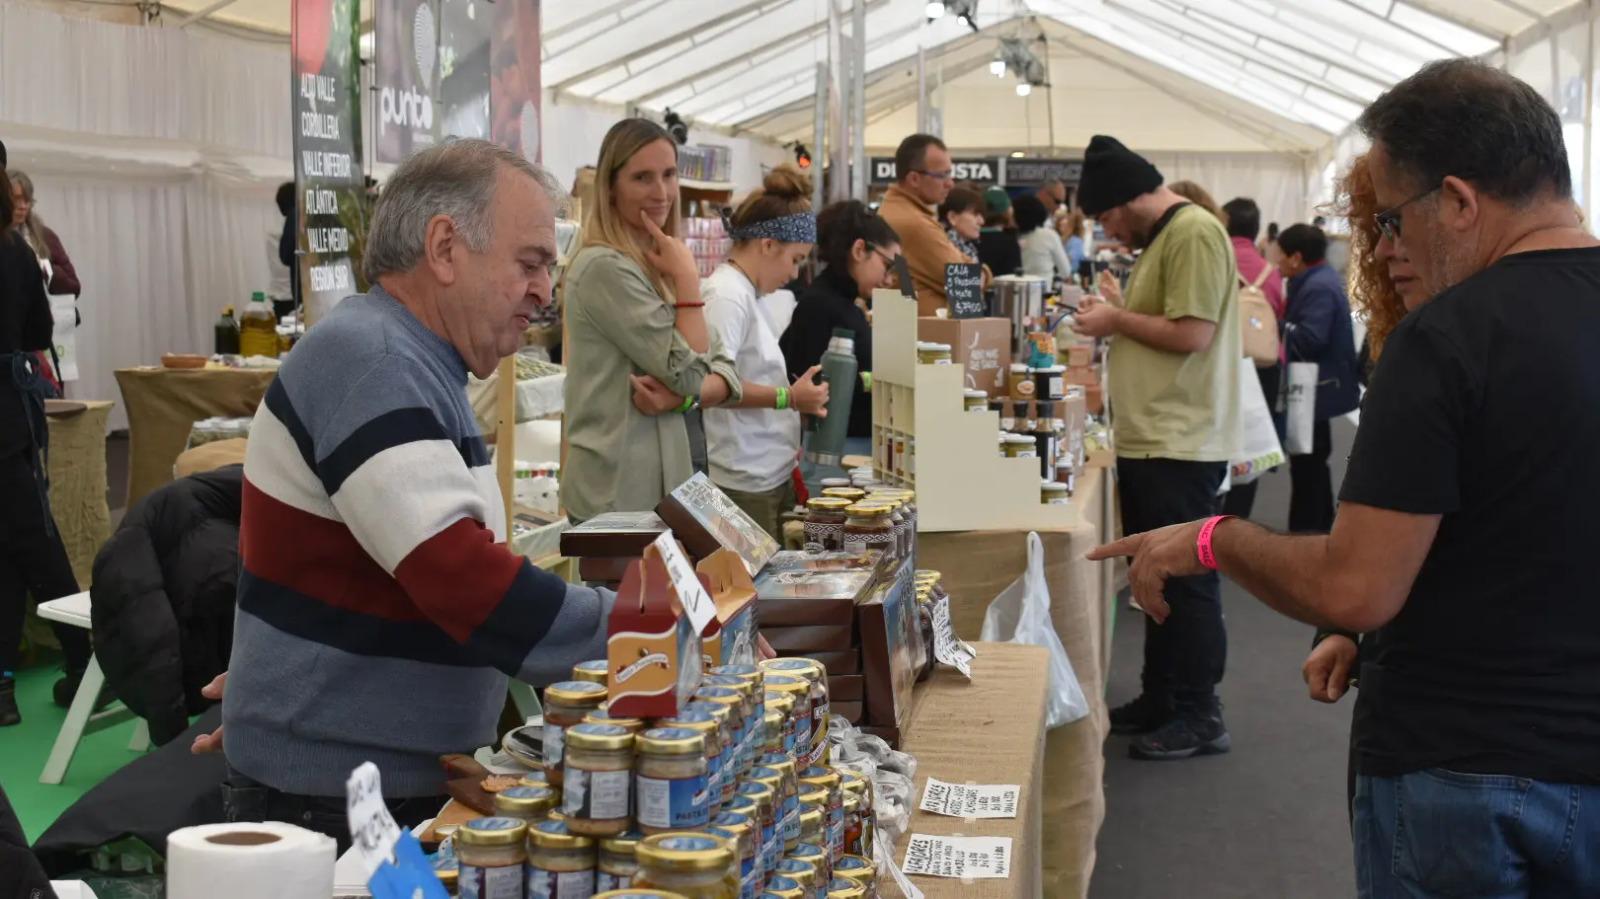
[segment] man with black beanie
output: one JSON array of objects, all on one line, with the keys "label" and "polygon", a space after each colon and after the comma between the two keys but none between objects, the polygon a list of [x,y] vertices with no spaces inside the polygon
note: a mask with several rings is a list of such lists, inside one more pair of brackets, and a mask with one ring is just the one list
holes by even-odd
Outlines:
[{"label": "man with black beanie", "polygon": [[[1099,297],[1079,309],[1074,327],[1082,335],[1111,338],[1109,357],[1110,401],[1123,527],[1130,534],[1213,514],[1228,462],[1237,454],[1240,429],[1237,380],[1243,355],[1236,306],[1237,267],[1229,237],[1217,218],[1167,189],[1157,168],[1110,136],[1096,135],[1087,148],[1078,198],[1085,213],[1096,218],[1110,239],[1142,250],[1124,290],[1108,272],[1101,275]],[[1133,758],[1174,759],[1229,751],[1230,743],[1216,691],[1225,667],[1226,645],[1218,575],[1212,573],[1167,581],[1165,596],[1172,613],[1163,624],[1147,619],[1141,696],[1111,712],[1112,732],[1138,735],[1129,748]]]}]

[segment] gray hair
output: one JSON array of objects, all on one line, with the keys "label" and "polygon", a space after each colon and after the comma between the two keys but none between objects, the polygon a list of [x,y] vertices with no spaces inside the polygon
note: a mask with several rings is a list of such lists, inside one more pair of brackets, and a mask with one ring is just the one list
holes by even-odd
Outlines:
[{"label": "gray hair", "polygon": [[367,237],[363,267],[368,282],[375,282],[380,275],[409,271],[423,258],[427,224],[437,214],[449,217],[470,250],[483,253],[491,238],[490,208],[495,182],[502,166],[531,177],[550,200],[557,215],[566,207],[566,194],[551,173],[513,151],[486,141],[474,139],[455,139],[416,153],[399,166],[383,187]]}]

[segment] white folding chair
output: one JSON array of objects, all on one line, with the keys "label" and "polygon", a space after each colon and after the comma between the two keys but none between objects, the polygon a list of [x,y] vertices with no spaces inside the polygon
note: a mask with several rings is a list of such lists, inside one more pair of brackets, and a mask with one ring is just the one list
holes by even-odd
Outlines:
[{"label": "white folding chair", "polygon": [[[84,736],[135,718],[137,723],[128,749],[144,753],[150,746],[148,724],[119,701],[96,713],[94,706],[105,680],[102,670],[96,658],[91,654],[87,667],[40,777],[41,784],[58,784],[62,781],[79,743]],[[38,604],[40,618],[87,630],[91,627],[90,610],[90,594],[86,591]]]}]

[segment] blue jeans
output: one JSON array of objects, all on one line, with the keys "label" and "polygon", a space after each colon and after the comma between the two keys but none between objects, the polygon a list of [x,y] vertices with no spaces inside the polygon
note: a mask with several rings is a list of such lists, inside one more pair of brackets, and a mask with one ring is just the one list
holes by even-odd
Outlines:
[{"label": "blue jeans", "polygon": [[1510,776],[1467,774],[1436,768],[1394,777],[1357,777],[1354,813],[1354,841],[1358,895],[1364,899],[1462,896],[1484,899],[1600,896],[1600,787],[1551,783]]}]

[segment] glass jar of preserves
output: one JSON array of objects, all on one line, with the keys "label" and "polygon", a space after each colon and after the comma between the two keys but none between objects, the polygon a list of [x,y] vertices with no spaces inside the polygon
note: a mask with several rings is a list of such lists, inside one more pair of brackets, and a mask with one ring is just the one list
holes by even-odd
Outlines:
[{"label": "glass jar of preserves", "polygon": [[820,896],[831,878],[831,860],[820,842],[807,841],[802,843],[796,849],[789,852],[786,858],[803,862],[810,865],[816,871],[814,885],[816,890]]},{"label": "glass jar of preserves", "polygon": [[[786,799],[784,793],[784,782],[782,774],[772,768],[762,767],[754,767],[749,774],[749,781],[767,787],[772,793],[773,836],[767,847],[766,867],[768,871],[786,849],[786,834],[784,830],[786,823]],[[795,802],[795,814],[798,815],[798,798]],[[798,829],[798,822],[796,817],[796,832]]]},{"label": "glass jar of preserves", "polygon": [[1068,505],[1070,500],[1066,484],[1056,481],[1047,481],[1041,481],[1040,494],[1040,503],[1051,505]]},{"label": "glass jar of preserves", "polygon": [[826,843],[835,861],[843,855],[844,814],[842,780],[839,774],[831,768],[819,765],[807,769],[800,774],[799,778],[801,785],[809,785],[826,790],[828,795],[827,814],[825,825]]},{"label": "glass jar of preserves", "polygon": [[780,724],[777,736],[778,747],[773,751],[792,753],[793,723],[790,719],[794,711],[795,700],[793,695],[776,691],[767,686],[764,679],[763,685],[764,693],[764,703],[769,716],[776,711],[780,716]]},{"label": "glass jar of preserves", "polygon": [[879,503],[857,502],[846,509],[847,518],[842,530],[843,548],[845,552],[860,553],[870,549],[882,551],[887,555],[892,555],[894,550],[894,535],[889,506]]},{"label": "glass jar of preserves", "polygon": [[729,676],[736,677],[755,686],[760,686],[762,679],[760,670],[756,665],[735,663],[715,666],[706,672],[714,676]]},{"label": "glass jar of preserves", "polygon": [[859,800],[858,811],[860,833],[857,848],[852,850],[848,845],[849,841],[847,832],[847,851],[869,858],[874,858],[876,829],[875,800],[871,782],[866,778],[854,772],[846,771],[842,772],[842,786],[847,796],[855,796]]},{"label": "glass jar of preserves", "polygon": [[862,854],[862,800],[860,796],[847,792],[844,796],[844,807],[845,815],[843,841],[843,849],[846,856]]},{"label": "glass jar of preserves", "polygon": [[1028,366],[1022,363],[1012,363],[1008,371],[1008,394],[1011,400],[1018,402],[1026,402],[1034,399],[1035,383],[1031,377]]},{"label": "glass jar of preserves", "polygon": [[807,751],[811,741],[812,710],[809,681],[802,677],[794,677],[766,668],[765,659],[762,665],[765,676],[764,684],[768,693],[779,693],[789,698],[793,704],[785,724],[785,750],[797,756]]},{"label": "glass jar of preserves", "polygon": [[757,844],[759,835],[756,823],[749,815],[733,812],[723,812],[713,818],[707,831],[728,840],[735,850],[735,854],[739,861],[739,874],[741,886],[741,896],[754,893]]},{"label": "glass jar of preserves", "polygon": [[865,887],[854,881],[843,878],[835,878],[829,883],[825,899],[867,899],[867,892]]},{"label": "glass jar of preserves", "polygon": [[[518,780],[517,786],[542,787],[550,787],[542,772],[535,772],[524,776]],[[556,791],[558,796],[560,791]]]},{"label": "glass jar of preserves", "polygon": [[686,899],[681,894],[665,890],[624,888],[595,894],[591,899]]},{"label": "glass jar of preserves", "polygon": [[739,772],[735,763],[735,755],[738,736],[737,723],[731,705],[702,701],[693,701],[686,705],[685,710],[708,713],[718,725],[722,746],[718,776],[719,780],[719,791],[712,803],[714,807],[720,804],[725,805],[733,796]]},{"label": "glass jar of preserves", "polygon": [[769,684],[772,674],[799,678],[805,682],[808,688],[811,733],[808,745],[796,750],[797,765],[802,769],[816,763],[826,750],[828,719],[830,708],[825,668],[815,660],[802,657],[764,659],[760,665],[769,676]]},{"label": "glass jar of preserves", "polygon": [[727,686],[702,686],[693,693],[694,702],[726,708],[728,717],[727,723],[732,733],[732,752],[729,769],[724,772],[724,778],[736,781],[744,773],[747,756],[747,742],[749,738],[749,723],[745,716],[745,702],[738,690]]},{"label": "glass jar of preserves", "polygon": [[786,856],[778,861],[773,870],[773,874],[794,881],[800,889],[799,895],[805,899],[813,899],[817,880],[817,872],[814,864],[808,861]]},{"label": "glass jar of preserves", "polygon": [[636,734],[645,729],[645,723],[642,719],[630,717],[614,717],[609,713],[608,704],[604,702],[601,706],[586,715],[583,723],[595,723],[612,724],[622,727],[630,733]]},{"label": "glass jar of preserves", "polygon": [[636,818],[639,830],[646,834],[700,828],[709,822],[709,782],[704,735],[692,730],[668,727],[648,730],[636,737]]},{"label": "glass jar of preserves", "polygon": [[572,668],[571,680],[596,683],[602,686],[608,686],[609,672],[608,661],[604,659],[597,659],[578,663]]},{"label": "glass jar of preserves", "polygon": [[[807,801],[803,793],[800,804],[801,846],[811,844],[822,846],[827,853],[827,830],[826,826],[827,808],[826,803],[815,803]],[[831,864],[831,852],[829,852],[829,863]]]},{"label": "glass jar of preserves", "polygon": [[1044,368],[1031,369],[1029,373],[1035,383],[1035,398],[1039,400],[1059,401],[1065,398],[1065,366],[1058,365]]},{"label": "glass jar of preserves", "polygon": [[727,757],[731,757],[731,746],[711,713],[706,711],[685,709],[672,719],[659,719],[655,722],[658,727],[688,730],[702,735],[707,769],[707,815],[714,815],[721,804],[721,789],[722,771]]},{"label": "glass jar of preserves", "polygon": [[758,854],[758,870],[764,874],[768,865],[778,856],[774,849],[777,844],[776,826],[777,798],[776,793],[768,786],[748,780],[741,784],[736,791],[739,797],[754,802],[756,811],[754,817],[759,827]]},{"label": "glass jar of preserves", "polygon": [[[799,834],[798,770],[792,755],[779,751],[764,754],[757,758],[758,770],[769,769],[778,775],[777,793],[781,800],[778,817],[779,831],[786,851],[798,844]],[[752,777],[757,777],[753,770]]]},{"label": "glass jar of preserves", "polygon": [[984,390],[963,390],[963,399],[964,411],[987,411],[989,407],[989,396]]},{"label": "glass jar of preserves", "polygon": [[631,801],[635,737],[624,728],[614,724],[582,723],[568,728],[564,763],[563,810],[568,828],[574,833],[591,836],[606,836],[624,833],[631,825]]},{"label": "glass jar of preserves", "polygon": [[643,834],[631,832],[600,840],[595,879],[595,889],[600,892],[625,889],[631,886],[637,870],[636,847]]},{"label": "glass jar of preserves", "polygon": [[783,751],[784,731],[784,713],[769,707],[765,715],[760,752],[763,754]]},{"label": "glass jar of preserves", "polygon": [[918,342],[916,347],[919,364],[953,364],[952,348],[950,344],[946,344],[934,342]]},{"label": "glass jar of preserves", "polygon": [[454,897],[458,896],[459,878],[459,858],[452,852],[448,854],[442,852],[430,857],[431,869],[449,896]]},{"label": "glass jar of preserves", "polygon": [[607,687],[588,681],[567,681],[553,684],[546,688],[543,700],[544,729],[543,740],[544,771],[547,782],[554,786],[561,786],[566,728],[582,723],[584,717],[606,700]]},{"label": "glass jar of preserves", "polygon": [[458,887],[463,895],[485,899],[519,899],[523,889],[523,866],[526,859],[525,838],[528,824],[519,818],[499,816],[474,819],[458,828],[453,836],[458,862]]},{"label": "glass jar of preserves", "polygon": [[638,871],[633,886],[659,888],[678,893],[689,899],[738,899],[740,888],[733,848],[727,840],[711,834],[674,832],[646,837],[637,846]]},{"label": "glass jar of preserves", "polygon": [[804,549],[808,552],[836,551],[842,549],[842,529],[846,519],[845,509],[852,504],[850,500],[841,497],[822,496],[809,498],[806,504],[806,515],[803,522]]},{"label": "glass jar of preserves", "polygon": [[777,874],[773,874],[768,877],[762,897],[770,897],[770,899],[805,899],[806,893],[797,881],[791,878]]},{"label": "glass jar of preserves", "polygon": [[833,873],[835,878],[843,878],[857,883],[865,887],[868,898],[876,895],[876,868],[872,861],[862,856],[846,854],[834,866]]},{"label": "glass jar of preserves", "polygon": [[1037,448],[1035,440],[1030,434],[1012,434],[1005,435],[1002,450],[1003,455],[1008,458],[1037,458]]},{"label": "glass jar of preserves", "polygon": [[827,497],[842,498],[847,500],[851,503],[858,502],[866,496],[866,491],[859,487],[853,487],[827,488],[823,489],[823,496]]},{"label": "glass jar of preserves", "polygon": [[502,791],[494,795],[494,808],[497,816],[514,817],[523,820],[530,826],[545,820],[551,810],[555,808],[559,801],[559,795],[553,790],[545,786],[524,786],[518,785]]},{"label": "glass jar of preserves", "polygon": [[563,821],[549,820],[536,825],[527,831],[526,899],[564,899],[591,895],[595,890],[595,869],[596,863],[594,841],[588,837],[571,832]]}]

